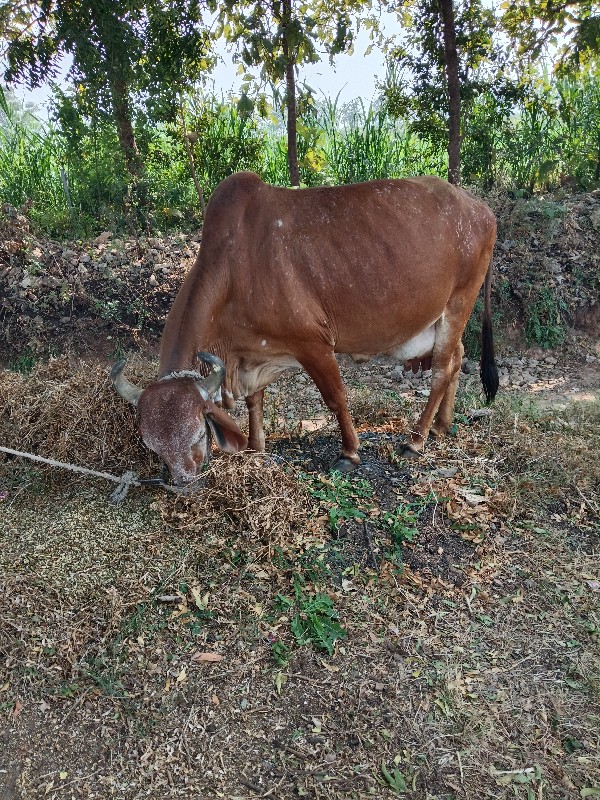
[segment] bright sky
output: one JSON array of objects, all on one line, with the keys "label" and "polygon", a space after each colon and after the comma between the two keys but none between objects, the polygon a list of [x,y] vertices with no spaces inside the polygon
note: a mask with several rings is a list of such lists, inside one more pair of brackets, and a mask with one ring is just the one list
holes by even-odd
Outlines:
[{"label": "bright sky", "polygon": [[[326,55],[319,64],[303,66],[300,71],[300,80],[304,80],[315,91],[317,98],[322,94],[333,100],[340,92],[340,102],[344,103],[360,97],[368,104],[375,96],[377,81],[382,81],[385,76],[385,62],[381,52],[375,48],[365,57],[365,52],[369,45],[369,37],[367,31],[360,31],[355,41],[353,55],[338,55],[332,68]],[[209,88],[213,88],[217,95],[238,92],[242,77],[237,75],[237,65],[232,63],[231,56],[224,47],[218,49],[222,60],[217,66],[212,74]],[[30,92],[22,87],[15,87],[15,95],[25,102],[32,102],[43,109],[51,95],[49,86],[43,86]],[[389,34],[399,29],[395,16],[386,15],[385,23]],[[65,66],[64,74],[69,66]]]},{"label": "bright sky", "polygon": [[[360,97],[368,103],[374,98],[378,81],[382,82],[385,77],[385,60],[380,50],[374,48],[369,55],[364,56],[370,42],[367,31],[361,30],[356,38],[352,55],[337,55],[333,68],[329,62],[329,58],[325,55],[322,61],[316,64],[303,65],[300,69],[299,78],[307,83],[315,92],[317,97],[322,93],[333,100],[340,93],[340,101],[343,103]],[[226,93],[231,90],[236,94],[241,82],[240,76],[236,75],[237,65],[231,62],[231,57],[222,49],[221,53],[225,61],[218,65],[213,74],[216,91]]]}]

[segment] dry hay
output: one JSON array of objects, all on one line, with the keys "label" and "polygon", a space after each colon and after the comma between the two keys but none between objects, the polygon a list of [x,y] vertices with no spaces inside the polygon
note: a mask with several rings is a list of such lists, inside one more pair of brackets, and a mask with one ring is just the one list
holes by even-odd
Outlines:
[{"label": "dry hay", "polygon": [[[142,444],[136,425],[135,412],[116,395],[105,368],[89,364],[72,367],[66,355],[37,366],[28,376],[4,370],[0,386],[0,442],[2,446],[93,469],[116,469],[133,468],[139,471],[156,470],[158,466],[157,458]],[[139,379],[144,370],[142,362],[132,366],[133,380]]]},{"label": "dry hay", "polygon": [[[97,365],[70,366],[68,357],[64,356],[37,367],[27,376],[6,371],[0,386],[0,445],[52,459],[92,469],[120,471],[132,468],[140,474],[156,474],[159,468],[158,458],[144,446],[137,428],[135,411],[116,395],[105,368]],[[259,544],[269,555],[275,545],[291,544],[290,531],[314,527],[316,523],[309,523],[311,504],[296,475],[282,467],[266,456],[248,452],[232,456],[217,455],[190,494],[175,501],[172,496],[162,496],[157,502],[161,515],[170,528],[200,533],[207,538],[213,531],[219,537],[228,533]],[[148,365],[138,360],[127,367],[133,381],[143,385],[148,379]],[[46,467],[53,480],[73,480],[73,473]]]},{"label": "dry hay", "polygon": [[275,548],[286,552],[299,545],[305,548],[315,535],[322,537],[322,523],[314,518],[314,503],[303,486],[296,471],[290,467],[284,468],[267,455],[251,452],[245,452],[234,455],[217,456],[203,473],[197,490],[189,496],[179,496],[174,503],[171,498],[161,497],[156,505],[164,521],[171,528],[205,537],[209,549],[213,544],[218,550],[230,536],[245,548],[259,550],[253,557],[270,559]]}]

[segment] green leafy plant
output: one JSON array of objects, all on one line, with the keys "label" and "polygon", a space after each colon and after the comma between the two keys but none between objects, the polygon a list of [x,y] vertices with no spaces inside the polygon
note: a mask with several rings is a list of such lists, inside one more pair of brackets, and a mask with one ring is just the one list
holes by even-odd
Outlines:
[{"label": "green leafy plant", "polygon": [[335,470],[329,476],[317,475],[303,475],[302,477],[310,494],[317,499],[327,508],[330,529],[335,532],[345,520],[356,519],[364,519],[370,511],[375,508],[373,500],[373,488],[367,480],[342,474]]},{"label": "green leafy plant", "polygon": [[271,652],[273,659],[278,666],[285,667],[289,660],[291,649],[283,642],[278,640],[272,643],[271,648]]},{"label": "green leafy plant", "polygon": [[422,508],[413,503],[400,503],[393,512],[383,512],[378,520],[379,527],[390,531],[393,545],[397,551],[406,542],[412,542],[415,537],[418,533],[418,529],[416,523],[421,512]]},{"label": "green leafy plant", "polygon": [[319,593],[311,597],[302,596],[296,606],[297,610],[291,621],[290,628],[296,640],[299,645],[313,644],[318,648],[326,651],[332,656],[336,641],[345,637],[347,633],[340,623],[338,613],[328,595]]},{"label": "green leafy plant", "polygon": [[20,353],[17,357],[9,362],[8,367],[11,371],[27,375],[32,372],[37,362],[36,356],[31,350],[27,349]]},{"label": "green leafy plant", "polygon": [[563,343],[566,335],[563,320],[563,315],[567,308],[565,303],[553,288],[548,286],[541,286],[527,305],[527,316],[525,328],[525,333],[528,343],[535,343],[544,348],[554,348]]},{"label": "green leafy plant", "polygon": [[[346,633],[339,620],[339,615],[330,597],[323,592],[308,593],[302,573],[298,573],[293,577],[294,598],[279,594],[275,597],[275,605],[278,610],[291,614],[290,629],[298,645],[303,646],[311,644],[319,649],[326,651],[329,655],[333,654],[335,642],[345,637]],[[274,643],[272,650],[276,663],[282,664],[282,660],[287,661],[289,650],[286,646],[280,643]]]},{"label": "green leafy plant", "polygon": [[406,792],[408,788],[407,785],[406,778],[402,772],[395,766],[389,770],[383,760],[381,763],[381,773],[384,779],[379,782],[389,787],[394,793],[399,794]]}]

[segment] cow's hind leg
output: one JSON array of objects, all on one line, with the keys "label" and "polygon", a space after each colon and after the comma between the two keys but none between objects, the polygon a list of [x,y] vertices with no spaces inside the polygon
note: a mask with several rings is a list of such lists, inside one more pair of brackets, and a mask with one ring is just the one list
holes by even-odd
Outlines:
[{"label": "cow's hind leg", "polygon": [[466,320],[463,303],[458,302],[459,308],[454,311],[450,303],[442,317],[436,324],[435,340],[433,352],[432,374],[429,398],[418,422],[411,433],[409,443],[405,445],[403,454],[408,457],[421,453],[436,416],[436,424],[432,432],[443,434],[448,430],[451,421],[462,355],[461,337]]},{"label": "cow's hind leg", "polygon": [[262,453],[265,449],[264,419],[263,412],[264,390],[260,390],[251,395],[247,396],[245,400],[247,406],[249,417],[249,429],[248,448]]},{"label": "cow's hind leg", "polygon": [[461,340],[453,353],[452,366],[453,374],[435,416],[430,432],[437,437],[442,438],[447,434],[452,424],[454,412],[456,394],[458,386],[461,366],[464,353],[464,348]]},{"label": "cow's hind leg", "polygon": [[337,363],[333,351],[322,351],[318,353],[313,352],[296,356],[297,360],[306,371],[314,382],[319,390],[326,405],[336,416],[340,430],[342,443],[341,455],[331,467],[345,473],[355,468],[361,462],[358,453],[359,441],[348,409],[346,394]]}]

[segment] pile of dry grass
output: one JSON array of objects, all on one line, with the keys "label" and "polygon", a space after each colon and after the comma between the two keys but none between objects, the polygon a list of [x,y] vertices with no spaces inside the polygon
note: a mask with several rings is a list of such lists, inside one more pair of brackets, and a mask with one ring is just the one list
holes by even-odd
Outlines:
[{"label": "pile of dry grass", "polygon": [[[132,469],[141,475],[156,474],[160,466],[158,458],[144,446],[137,429],[135,411],[116,395],[105,367],[85,365],[71,366],[68,357],[64,356],[39,366],[28,376],[5,371],[0,387],[0,445],[52,459],[93,469],[117,472]],[[231,532],[270,550],[283,542],[290,544],[290,530],[302,530],[302,537],[314,522],[309,521],[310,501],[295,475],[265,456],[248,452],[233,456],[216,456],[191,495],[182,497],[175,502],[172,495],[162,496],[158,503],[160,513],[170,527],[188,531],[215,532],[218,538]],[[134,382],[144,386],[153,371],[150,365],[140,360],[128,366],[128,373]],[[54,480],[72,479],[73,473],[46,467]]]},{"label": "pile of dry grass", "polygon": [[[143,444],[136,427],[135,411],[116,395],[106,369],[96,365],[71,366],[66,355],[36,367],[29,376],[5,371],[0,382],[0,444],[6,447],[90,468],[103,470],[132,468],[139,472],[158,469],[157,459]],[[141,362],[129,372],[135,373],[133,379],[148,380],[139,376],[150,370]]]},{"label": "pile of dry grass", "polygon": [[156,505],[168,527],[212,537],[214,544],[218,547],[230,536],[243,541],[248,548],[257,548],[269,559],[275,547],[284,550],[306,547],[315,537],[322,538],[322,523],[314,518],[314,504],[292,467],[284,468],[266,455],[247,451],[235,455],[217,456],[202,476],[199,489],[189,496],[179,496],[175,502],[169,497],[163,496]]}]

